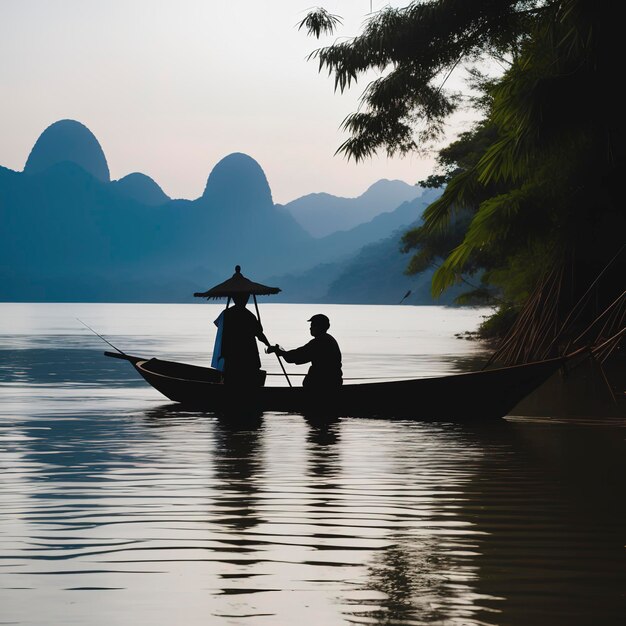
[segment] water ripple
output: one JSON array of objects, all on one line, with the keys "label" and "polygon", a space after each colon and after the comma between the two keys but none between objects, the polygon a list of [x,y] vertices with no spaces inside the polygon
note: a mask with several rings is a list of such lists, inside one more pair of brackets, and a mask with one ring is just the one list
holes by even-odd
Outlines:
[{"label": "water ripple", "polygon": [[[155,626],[215,624],[291,625],[301,623],[337,625],[362,624],[490,626],[619,624],[623,621],[626,574],[625,444],[622,424],[563,423],[518,419],[482,426],[346,419],[321,427],[295,415],[267,414],[253,427],[236,428],[215,417],[165,405],[143,382],[128,379],[128,371],[102,360],[76,338],[63,348],[64,335],[59,333],[51,349],[42,335],[34,342],[16,336],[7,352],[25,350],[16,366],[0,364],[0,623],[38,626],[60,624],[95,626],[128,623]],[[52,364],[64,348],[73,367],[51,383]]]}]

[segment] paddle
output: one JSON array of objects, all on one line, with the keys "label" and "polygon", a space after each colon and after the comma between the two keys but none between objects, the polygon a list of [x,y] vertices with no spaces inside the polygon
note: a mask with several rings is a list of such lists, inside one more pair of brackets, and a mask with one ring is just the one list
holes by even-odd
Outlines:
[{"label": "paddle", "polygon": [[285,369],[282,359],[278,353],[274,352],[275,353],[277,358],[283,372],[285,376],[290,387],[292,387],[292,385]]},{"label": "paddle", "polygon": [[[292,387],[292,385],[281,358],[277,353],[275,353],[281,368],[286,379],[290,387]],[[260,314],[257,302],[256,295],[252,294],[258,320],[260,321]]]}]

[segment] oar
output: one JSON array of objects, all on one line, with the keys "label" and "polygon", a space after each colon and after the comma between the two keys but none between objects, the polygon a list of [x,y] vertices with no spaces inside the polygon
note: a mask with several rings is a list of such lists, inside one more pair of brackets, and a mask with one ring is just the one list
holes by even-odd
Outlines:
[{"label": "oar", "polygon": [[285,369],[282,359],[278,353],[275,353],[282,370],[285,376],[290,387],[292,387],[289,377]]},{"label": "oar", "polygon": [[[290,387],[292,387],[292,385],[281,358],[277,353],[275,353],[281,368],[286,379]],[[252,294],[258,320],[260,321],[260,314],[257,302],[256,295]]]}]

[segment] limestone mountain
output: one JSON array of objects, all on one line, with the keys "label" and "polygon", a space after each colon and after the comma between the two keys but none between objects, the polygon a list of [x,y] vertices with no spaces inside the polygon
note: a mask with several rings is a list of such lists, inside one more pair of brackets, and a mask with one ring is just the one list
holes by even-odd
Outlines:
[{"label": "limestone mountain", "polygon": [[[394,230],[417,219],[427,203],[426,194],[380,214],[354,228],[317,239],[310,235],[285,207],[273,204],[271,189],[261,166],[251,156],[237,152],[226,156],[211,169],[203,195],[193,200],[170,199],[152,178],[136,172],[111,183],[106,158],[97,138],[82,124],[71,120],[62,120],[46,128],[33,147],[22,173],[0,167],[0,301],[152,301],[193,302],[193,292],[203,290],[231,275],[236,264],[241,265],[245,274],[260,280],[273,275],[302,275],[323,263],[329,266],[352,259],[362,247],[389,236]],[[331,281],[341,275],[340,268],[319,280],[317,294],[327,293]],[[303,291],[303,297],[314,297],[313,289]],[[313,285],[304,281],[301,288]]]},{"label": "limestone mountain", "polygon": [[82,124],[74,120],[65,119],[53,123],[44,130],[33,147],[24,167],[24,173],[29,174],[40,173],[59,163],[71,162],[76,164],[100,181],[109,182],[110,178],[107,161],[99,142],[90,130]]},{"label": "limestone mountain", "polygon": [[[111,183],[106,158],[96,138],[83,124],[65,119],[47,128],[37,140],[22,173],[3,168],[0,172],[0,298],[4,300],[119,299],[193,301],[192,292],[206,288],[210,282],[231,275],[236,262],[258,275],[283,269],[286,259],[297,259],[303,269],[314,254],[312,239],[289,214],[273,206],[269,186],[261,167],[250,157],[239,153],[227,156],[211,170],[204,195],[194,200],[170,200],[152,179],[139,173]],[[172,287],[184,284],[186,292]]]},{"label": "limestone mountain", "polygon": [[239,209],[244,211],[269,209],[273,207],[272,195],[268,181],[260,165],[251,157],[242,153],[232,153],[218,162],[209,175],[202,198],[208,204],[218,210],[224,210],[231,211]]}]

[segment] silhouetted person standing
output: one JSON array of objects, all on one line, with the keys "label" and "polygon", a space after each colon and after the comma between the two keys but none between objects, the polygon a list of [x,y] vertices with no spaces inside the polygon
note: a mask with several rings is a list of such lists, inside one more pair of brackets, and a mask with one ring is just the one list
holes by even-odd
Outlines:
[{"label": "silhouetted person standing", "polygon": [[249,294],[245,293],[233,296],[234,306],[227,308],[224,312],[221,346],[221,356],[224,360],[224,382],[229,385],[244,386],[261,386],[264,380],[261,371],[261,363],[258,350],[257,339],[269,347],[269,342],[265,336],[260,322],[254,314],[245,307],[249,299]]},{"label": "silhouetted person standing", "polygon": [[322,389],[326,390],[339,388],[342,384],[342,356],[337,341],[327,332],[330,326],[329,318],[322,314],[316,314],[309,319],[310,325],[310,333],[314,338],[306,344],[293,350],[286,351],[277,346],[269,347],[267,352],[274,352],[290,363],[298,364],[311,363],[309,370],[303,381],[303,386],[309,389]]}]

